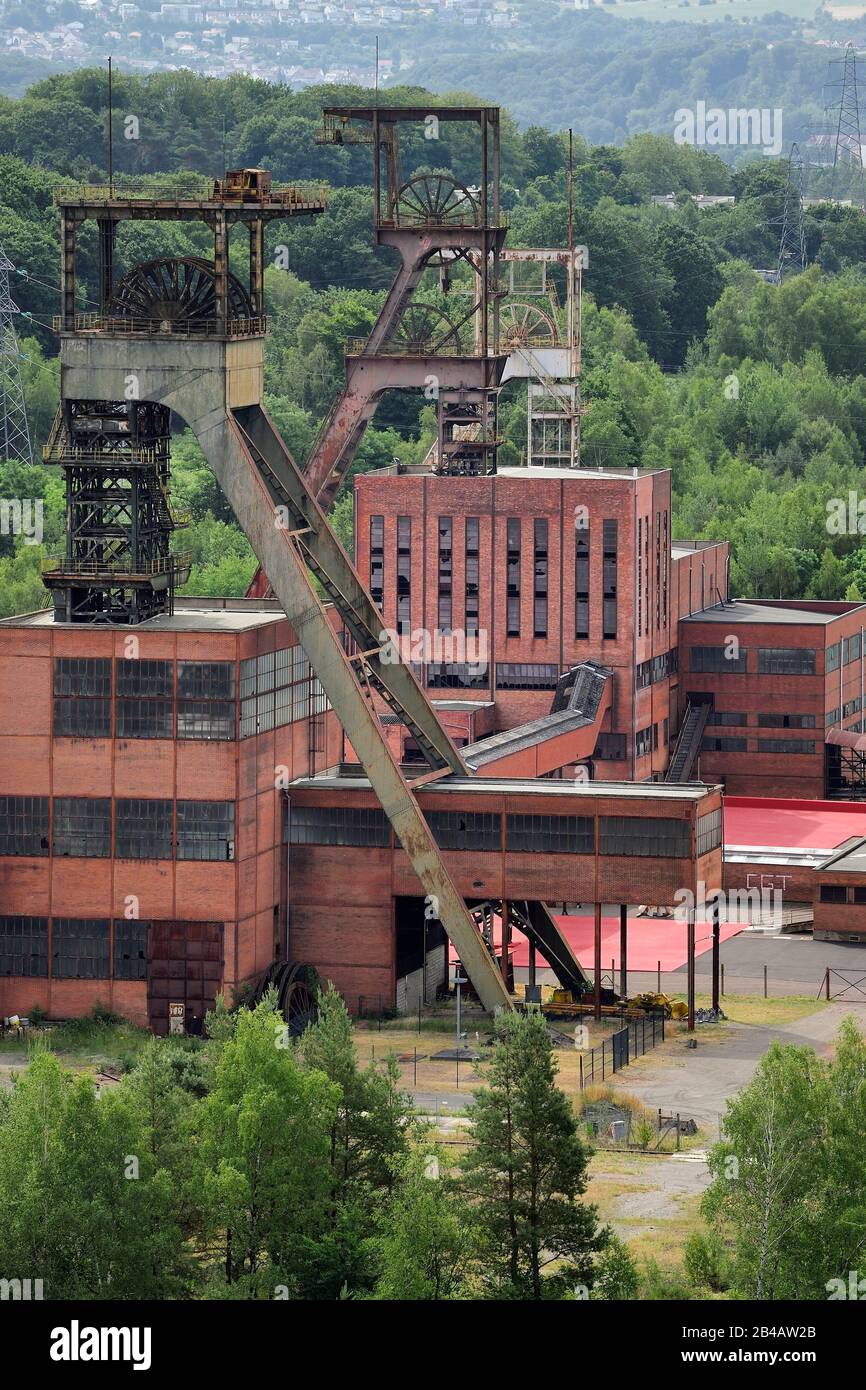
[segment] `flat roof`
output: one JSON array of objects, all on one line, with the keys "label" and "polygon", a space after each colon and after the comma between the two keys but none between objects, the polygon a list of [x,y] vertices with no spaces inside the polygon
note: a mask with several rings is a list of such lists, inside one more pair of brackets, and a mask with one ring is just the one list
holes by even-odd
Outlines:
[{"label": "flat roof", "polygon": [[499,731],[462,748],[460,752],[465,762],[472,767],[480,767],[485,763],[536,745],[547,740],[592,724],[593,720],[578,710],[567,709],[545,715],[507,730]]},{"label": "flat roof", "polygon": [[[608,468],[600,469],[557,467],[548,467],[536,465],[498,466],[496,474],[477,474],[477,481],[488,481],[500,478],[567,479],[585,481],[592,479],[634,481],[667,473],[667,469]],[[391,465],[356,475],[356,480],[384,475],[391,476],[420,476],[439,477],[430,465],[416,464],[398,467]],[[460,478],[461,483],[473,481],[471,476]],[[717,544],[708,541],[707,545]]]},{"label": "flat roof", "polygon": [[0,627],[52,628],[82,631],[111,631],[145,633],[152,631],[174,631],[238,632],[280,621],[285,615],[276,599],[216,599],[192,597],[185,601],[176,601],[174,615],[161,615],[131,627],[127,624],[88,624],[55,622],[53,606],[29,614],[0,619]]},{"label": "flat roof", "polygon": [[846,847],[866,836],[866,803],[836,802],[750,797],[732,797],[724,800],[724,855],[726,863],[762,865],[772,864],[781,868],[797,867],[822,868]]},{"label": "flat roof", "polygon": [[[417,793],[423,791],[464,794],[471,791],[491,793],[522,792],[535,795],[572,796],[593,799],[616,797],[635,800],[680,801],[698,802],[718,787],[710,784],[688,783],[684,784],[581,781],[527,778],[523,779],[449,775],[416,789]],[[301,778],[289,783],[289,789],[318,791],[345,790],[373,790],[369,778],[356,776],[346,777],[327,772],[310,778]]]},{"label": "flat roof", "polygon": [[680,623],[698,622],[788,625],[820,625],[825,626],[864,605],[854,603],[840,611],[830,612],[792,605],[788,606],[777,606],[759,601],[733,600],[689,616],[680,617]]}]

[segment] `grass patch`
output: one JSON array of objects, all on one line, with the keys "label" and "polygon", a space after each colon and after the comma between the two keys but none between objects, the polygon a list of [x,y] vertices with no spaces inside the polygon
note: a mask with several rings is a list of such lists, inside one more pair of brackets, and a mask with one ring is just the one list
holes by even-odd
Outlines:
[{"label": "grass patch", "polygon": [[[725,995],[721,1001],[721,1007],[730,1022],[755,1025],[783,1025],[822,1011],[827,1007],[827,1001],[806,996],[783,996],[766,998],[756,995]],[[697,1037],[707,1036],[716,1030],[717,1025],[698,1025],[696,1032]],[[696,1006],[709,1008],[711,1004],[711,995],[696,995]],[[684,1000],[684,995],[672,996]]]},{"label": "grass patch", "polygon": [[124,1019],[103,1020],[88,1016],[56,1025],[33,1027],[25,1034],[18,1037],[7,1037],[0,1042],[0,1055],[16,1054],[26,1056],[31,1048],[44,1046],[67,1060],[117,1064],[126,1056],[134,1056],[140,1052],[150,1036],[147,1030],[138,1027]]}]

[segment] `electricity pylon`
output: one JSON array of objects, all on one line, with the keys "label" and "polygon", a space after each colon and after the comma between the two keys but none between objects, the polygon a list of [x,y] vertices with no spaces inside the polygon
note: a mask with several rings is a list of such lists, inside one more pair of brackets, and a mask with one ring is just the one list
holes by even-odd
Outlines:
[{"label": "electricity pylon", "polygon": [[805,169],[803,158],[797,144],[793,142],[790,153],[783,211],[781,219],[781,236],[776,280],[779,284],[787,275],[800,273],[806,269],[807,262],[804,221]]},{"label": "electricity pylon", "polygon": [[848,43],[845,52],[834,144],[831,198],[837,197],[839,169],[844,166],[859,172],[860,202],[864,202],[863,163],[857,72],[857,56],[853,43]]},{"label": "electricity pylon", "polygon": [[10,273],[15,268],[0,244],[0,459],[32,464],[32,450],[20,371],[20,356],[13,317],[19,312],[11,296],[10,287]]}]

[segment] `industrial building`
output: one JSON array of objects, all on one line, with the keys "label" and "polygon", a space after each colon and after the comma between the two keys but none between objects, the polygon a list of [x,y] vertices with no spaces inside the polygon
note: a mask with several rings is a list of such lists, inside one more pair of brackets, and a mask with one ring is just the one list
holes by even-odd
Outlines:
[{"label": "industrial building", "polygon": [[[429,108],[330,108],[320,139],[372,148],[374,238],[399,252],[400,268],[368,339],[347,345],[345,384],[301,471],[263,407],[265,225],[322,211],[326,191],[273,187],[264,170],[233,171],[208,196],[160,201],[126,188],[61,189],[61,406],[44,458],[65,472],[67,549],[45,565],[52,608],[0,622],[0,1014],[42,1008],[55,1018],[83,1013],[99,1000],[158,1032],[197,1028],[216,995],[275,983],[293,1027],[310,1015],[306,968],[334,981],[354,1010],[414,1003],[448,985],[448,940],[487,1010],[514,1007],[510,939],[519,932],[569,989],[588,981],[548,904],[582,903],[594,917],[594,1000],[600,1010],[602,906],[619,907],[622,971],[627,969],[629,905],[672,906],[679,891],[723,886],[724,789],[803,797],[863,795],[861,604],[736,604],[728,598],[726,545],[675,541],[669,473],[579,468],[579,248],[508,253],[499,205],[499,111],[443,106],[435,119],[461,122],[477,136],[478,178],[471,190],[440,174],[402,178],[399,135],[403,123],[430,120]],[[189,424],[262,566],[250,598],[218,600],[177,597],[190,566],[172,536],[184,523],[170,506],[170,416]],[[439,435],[426,465],[355,479],[356,556],[346,556],[324,516],[385,391],[423,391],[435,380]],[[164,257],[114,277],[116,228],[127,220],[200,222],[213,233],[213,259]],[[496,396],[508,377],[528,383],[527,466],[497,467]],[[565,330],[553,314],[506,294],[506,266],[566,266]],[[77,312],[76,239],[88,219],[99,225],[100,312]],[[428,271],[446,288],[456,266],[464,270],[462,309],[450,315],[412,297]],[[227,268],[231,232],[249,236],[249,274],[243,282]],[[694,913],[688,918],[690,1002],[694,1001]]]}]

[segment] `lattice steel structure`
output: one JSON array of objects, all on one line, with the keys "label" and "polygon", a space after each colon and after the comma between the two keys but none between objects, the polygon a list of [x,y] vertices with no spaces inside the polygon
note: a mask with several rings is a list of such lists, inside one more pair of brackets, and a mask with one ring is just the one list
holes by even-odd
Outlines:
[{"label": "lattice steel structure", "polygon": [[805,165],[798,146],[795,142],[791,148],[784,204],[781,220],[781,237],[776,279],[779,284],[787,275],[800,273],[806,269],[807,261],[804,221]]},{"label": "lattice steel structure", "polygon": [[32,449],[20,370],[20,354],[13,317],[20,311],[11,296],[10,274],[15,268],[0,244],[0,457],[6,460],[32,464]]}]

